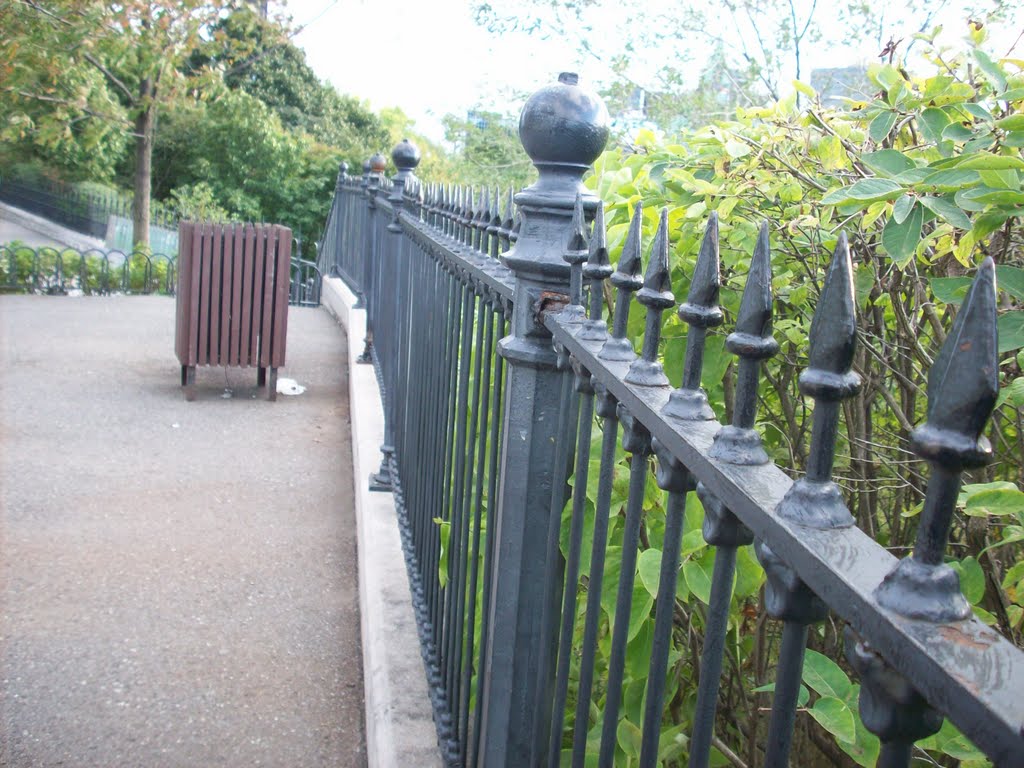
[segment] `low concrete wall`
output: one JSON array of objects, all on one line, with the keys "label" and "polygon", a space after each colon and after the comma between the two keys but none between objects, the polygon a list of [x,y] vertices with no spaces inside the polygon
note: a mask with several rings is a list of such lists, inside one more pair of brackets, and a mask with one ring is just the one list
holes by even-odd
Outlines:
[{"label": "low concrete wall", "polygon": [[341,322],[347,333],[356,512],[358,532],[359,583],[364,677],[367,754],[369,768],[428,768],[441,765],[433,719],[393,497],[388,493],[373,493],[368,490],[368,476],[379,468],[384,431],[383,408],[373,366],[356,363],[366,332],[366,312],[353,307],[357,298],[338,277],[323,279],[322,305]]}]

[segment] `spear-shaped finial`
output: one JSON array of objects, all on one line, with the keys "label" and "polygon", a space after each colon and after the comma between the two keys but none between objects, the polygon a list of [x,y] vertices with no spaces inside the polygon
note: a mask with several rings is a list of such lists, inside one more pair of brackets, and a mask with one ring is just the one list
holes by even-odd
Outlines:
[{"label": "spear-shaped finial", "polygon": [[639,276],[641,264],[640,258],[641,248],[642,202],[638,202],[634,210],[627,235],[617,267],[611,278],[611,282],[617,289],[617,295],[612,335],[606,341],[598,356],[603,359],[619,361],[633,361],[636,355],[631,342],[626,336],[629,309],[633,293],[642,288],[643,282]]},{"label": "spear-shaped finial", "polygon": [[481,191],[480,197],[478,199],[478,206],[475,214],[473,226],[477,232],[476,241],[476,249],[485,255],[488,249],[487,230],[489,222],[490,196],[490,189],[486,185]]},{"label": "spear-shaped finial", "polygon": [[518,241],[523,219],[522,211],[517,206],[514,216],[509,238],[511,245]]},{"label": "spear-shaped finial", "polygon": [[458,224],[458,211],[460,210],[462,189],[459,185],[451,184],[449,191],[448,214],[447,212],[449,234],[453,239],[457,239],[459,231]]},{"label": "spear-shaped finial", "polygon": [[689,325],[683,375],[680,388],[673,390],[663,410],[663,414],[682,420],[712,420],[716,417],[708,402],[707,396],[700,386],[707,329],[722,324],[724,316],[718,304],[720,283],[719,233],[717,212],[711,212],[705,231],[686,301],[678,308],[677,315]]},{"label": "spear-shaped finial", "polygon": [[577,192],[575,199],[569,241],[563,254],[563,259],[570,265],[569,302],[562,311],[560,316],[566,322],[574,324],[581,324],[586,318],[586,313],[582,303],[582,265],[588,256],[588,246],[585,229],[586,225],[581,194]]},{"label": "spear-shaped finial", "polygon": [[880,604],[906,617],[941,622],[961,620],[969,616],[972,610],[960,591],[958,575],[943,560],[953,512],[957,502],[963,469],[985,465],[991,456],[991,445],[981,434],[995,405],[998,394],[998,353],[995,267],[992,258],[986,258],[981,265],[929,375],[927,422],[912,432],[911,446],[915,453],[930,462],[932,471],[928,484],[913,555],[903,559],[883,581],[876,593]]},{"label": "spear-shaped finial", "polygon": [[583,266],[583,277],[590,282],[589,309],[589,316],[578,333],[576,338],[593,341],[601,341],[607,338],[607,325],[603,318],[603,281],[611,275],[613,271],[610,262],[606,239],[605,220],[603,203],[599,201],[596,210],[587,263]]},{"label": "spear-shaped finial", "polygon": [[513,197],[514,196],[513,189],[510,187],[508,191],[499,231],[499,235],[502,253],[510,247],[510,240],[514,223],[514,213],[515,209]]},{"label": "spear-shaped finial", "polygon": [[768,226],[766,221],[761,227],[755,247],[750,270],[742,298],[735,331],[726,338],[726,349],[740,357],[734,403],[733,424],[722,428],[716,435],[709,455],[733,464],[750,465],[767,463],[769,459],[761,444],[760,436],[753,428],[756,415],[757,393],[761,361],[777,352],[778,344],[772,336],[772,301]]},{"label": "spear-shaped finial", "polygon": [[671,290],[671,278],[669,269],[668,208],[662,208],[643,285],[637,295],[637,300],[647,308],[646,324],[641,357],[632,363],[625,378],[627,382],[643,386],[667,386],[669,382],[663,371],[662,363],[657,359],[661,330],[661,320],[663,311],[674,306],[675,298]]},{"label": "spear-shaped finial", "polygon": [[852,267],[845,233],[841,233],[829,267],[810,329],[809,367],[799,377],[800,392],[815,399],[807,474],[791,487],[777,509],[779,516],[797,523],[820,529],[832,529],[852,526],[855,520],[845,505],[838,487],[831,479],[838,424],[840,401],[856,394],[860,386],[860,377],[851,370],[856,342],[856,311]]},{"label": "spear-shaped finial", "polygon": [[495,260],[498,260],[501,250],[500,236],[501,226],[501,216],[499,210],[499,189],[495,188],[488,214],[488,223],[487,232],[489,239],[489,256]]},{"label": "spear-shaped finial", "polygon": [[471,247],[473,246],[473,202],[475,190],[472,185],[465,185],[461,208],[459,212],[459,223],[461,227],[461,242]]}]

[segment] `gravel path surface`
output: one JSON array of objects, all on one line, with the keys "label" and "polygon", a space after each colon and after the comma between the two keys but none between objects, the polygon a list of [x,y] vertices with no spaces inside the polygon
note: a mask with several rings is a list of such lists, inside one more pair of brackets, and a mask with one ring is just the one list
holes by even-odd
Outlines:
[{"label": "gravel path surface", "polygon": [[307,387],[304,394],[268,402],[255,390],[255,370],[200,368],[195,402],[184,402],[173,346],[174,300],[164,297],[0,297],[0,765],[89,767],[234,766],[364,766],[365,760],[356,560],[344,333],[323,310],[290,309],[287,365],[280,372]]}]

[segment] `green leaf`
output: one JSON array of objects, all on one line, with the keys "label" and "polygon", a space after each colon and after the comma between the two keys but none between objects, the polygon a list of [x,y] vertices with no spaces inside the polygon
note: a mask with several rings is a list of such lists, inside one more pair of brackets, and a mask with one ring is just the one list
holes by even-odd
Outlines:
[{"label": "green leaf", "polygon": [[996,126],[1006,131],[1011,131],[1024,130],[1024,114],[1020,113],[1016,113],[996,121]]},{"label": "green leaf", "polygon": [[996,209],[991,210],[987,210],[979,215],[975,218],[971,232],[975,242],[981,241],[1004,224],[1009,217],[1009,213]]},{"label": "green leaf", "polygon": [[943,723],[938,733],[925,739],[919,740],[917,746],[929,750],[941,752],[958,760],[983,760],[985,755],[971,745],[967,738],[961,734],[957,728],[947,719]]},{"label": "green leaf", "polygon": [[729,156],[735,159],[746,155],[750,153],[751,147],[746,143],[736,139],[729,139],[725,145],[725,150]]},{"label": "green leaf", "polygon": [[860,264],[856,266],[855,287],[856,297],[858,305],[864,308],[876,283],[877,279],[874,269],[870,265]]},{"label": "green leaf", "polygon": [[920,241],[921,231],[923,223],[923,210],[920,206],[916,206],[904,222],[900,223],[891,217],[883,229],[882,238],[882,243],[897,266],[903,267],[911,260]]},{"label": "green leaf", "polygon": [[917,167],[906,170],[894,177],[894,180],[904,185],[915,185],[922,182],[926,178],[934,172],[933,169],[926,167]]},{"label": "green leaf", "polygon": [[601,605],[609,617],[609,622],[613,622],[615,613],[618,586],[621,570],[621,545],[608,545],[606,552],[606,559],[601,588]]},{"label": "green leaf", "polygon": [[834,736],[838,741],[850,743],[854,742],[856,738],[856,731],[853,713],[844,701],[830,696],[823,696],[816,701],[809,713],[823,728]]},{"label": "green leaf", "polygon": [[845,701],[849,696],[852,684],[844,671],[830,658],[809,648],[806,652],[802,677],[804,683],[821,696],[830,696]]},{"label": "green leaf", "polygon": [[918,118],[918,123],[925,138],[934,143],[940,143],[943,131],[950,121],[948,116],[942,109],[931,107],[924,110]]},{"label": "green leaf", "polygon": [[985,589],[985,575],[978,561],[973,557],[968,557],[958,562],[954,561],[948,564],[959,574],[961,592],[971,605],[975,605],[983,598]]},{"label": "green leaf", "polygon": [[905,194],[896,201],[893,208],[892,215],[892,219],[899,223],[903,223],[911,212],[916,204],[916,198]]},{"label": "green leaf", "polygon": [[751,547],[740,547],[737,552],[735,585],[733,594],[734,598],[741,599],[755,595],[758,591],[765,579],[763,568],[752,553]]},{"label": "green leaf", "polygon": [[944,191],[957,191],[979,183],[980,177],[977,171],[956,169],[942,169],[928,175],[921,182],[922,186],[934,187]]},{"label": "green leaf", "polygon": [[1024,493],[1015,487],[983,490],[968,495],[966,502],[965,513],[971,516],[990,516],[1019,515],[1024,513]]},{"label": "green leaf", "polygon": [[949,278],[929,278],[929,284],[932,292],[936,298],[944,303],[957,305],[961,303],[969,288],[973,279],[966,277],[951,277]]},{"label": "green leaf", "polygon": [[[880,749],[880,743],[877,737],[866,729],[859,717],[855,717],[856,738],[853,743],[838,741],[840,748],[845,752],[860,766],[867,768],[876,768]],[[854,691],[859,692],[859,686],[854,686]]]},{"label": "green leaf", "polygon": [[992,61],[990,57],[980,49],[974,48],[973,53],[981,69],[988,77],[990,81],[995,87],[998,92],[1006,91],[1007,83],[1006,75],[998,64]]},{"label": "green leaf", "polygon": [[1017,377],[1008,385],[1002,388],[997,401],[996,406],[1007,404],[1016,409],[1024,408],[1024,377]]},{"label": "green leaf", "polygon": [[642,740],[642,733],[639,727],[635,725],[625,718],[619,722],[616,735],[618,744],[623,750],[628,758],[635,759],[639,758]]},{"label": "green leaf", "polygon": [[449,569],[448,547],[450,532],[450,522],[438,517],[432,519],[439,528],[440,550],[438,564],[438,579],[441,586],[445,587],[448,581]]},{"label": "green leaf", "polygon": [[954,226],[963,230],[967,230],[971,229],[971,221],[964,211],[944,198],[928,196],[920,197],[921,204]]},{"label": "green leaf", "polygon": [[889,134],[896,122],[898,116],[895,112],[887,110],[879,114],[871,121],[868,131],[870,138],[877,143],[881,143]]},{"label": "green leaf", "polygon": [[714,555],[714,551],[710,549],[699,559],[689,559],[683,565],[683,571],[689,590],[706,605],[710,602],[711,579]]},{"label": "green leaf", "polygon": [[951,122],[942,130],[942,138],[949,140],[963,142],[970,140],[975,136],[974,130],[960,122]]},{"label": "green leaf", "polygon": [[963,205],[962,201],[966,200],[968,204],[972,203],[984,205],[1017,205],[1024,204],[1024,192],[1015,191],[1004,189],[994,189],[987,187],[977,187],[963,191],[957,199],[958,204]]},{"label": "green leaf", "polygon": [[809,85],[799,80],[795,79],[792,82],[795,89],[802,94],[813,100],[817,98],[817,92]]},{"label": "green leaf", "polygon": [[998,349],[999,353],[1009,352],[1024,347],[1024,310],[1013,310],[1000,315],[997,322],[999,344]]},{"label": "green leaf", "polygon": [[962,108],[964,109],[974,117],[980,120],[987,121],[992,121],[992,114],[980,104],[969,102],[962,104]]},{"label": "green leaf", "polygon": [[1002,169],[1000,170],[988,170],[980,171],[979,174],[982,183],[989,187],[999,189],[1020,190],[1020,179],[1018,171],[1011,169]]},{"label": "green leaf", "polygon": [[957,167],[963,169],[990,170],[1013,169],[1024,169],[1024,159],[1006,155],[998,155],[985,153],[969,157],[957,164]]},{"label": "green leaf", "polygon": [[[680,723],[669,728],[663,729],[660,734],[659,741],[658,758],[659,764],[674,761],[683,756],[686,752],[688,741],[689,723]],[[562,764],[567,765],[568,761]]]},{"label": "green leaf", "polygon": [[999,289],[1007,292],[1019,300],[1024,301],[1024,269],[1019,268],[1006,265],[1000,265],[996,267],[997,282]]},{"label": "green leaf", "polygon": [[641,583],[634,583],[627,637],[628,641],[636,637],[649,617],[654,603],[653,599]]},{"label": "green leaf", "polygon": [[822,198],[822,204],[829,205],[840,205],[852,202],[873,202],[879,200],[893,200],[904,192],[902,185],[888,179],[874,178],[860,180],[852,185],[830,192]]},{"label": "green leaf", "polygon": [[864,153],[860,158],[863,163],[876,172],[886,176],[894,176],[916,167],[915,163],[901,152],[893,149],[883,149],[874,152]]},{"label": "green leaf", "polygon": [[641,552],[638,557],[638,572],[642,583],[653,599],[657,597],[660,580],[660,572],[662,556],[661,550],[650,548]]}]

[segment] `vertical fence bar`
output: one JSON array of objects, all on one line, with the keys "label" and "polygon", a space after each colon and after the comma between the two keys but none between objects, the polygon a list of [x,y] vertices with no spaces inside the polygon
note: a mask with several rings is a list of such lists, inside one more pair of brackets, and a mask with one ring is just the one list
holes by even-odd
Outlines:
[{"label": "vertical fence bar", "polygon": [[[612,334],[601,333],[599,305],[592,300],[590,317],[581,330],[581,334],[592,334],[605,340],[598,357],[602,359],[629,360],[636,357],[630,341],[625,337],[631,295],[643,286],[640,277],[640,230],[642,219],[642,206],[637,203],[617,267],[610,280],[617,290],[616,305]],[[590,585],[603,585],[616,446],[619,426],[617,402],[604,387],[593,382],[597,398],[597,413],[604,421],[591,556]],[[574,727],[572,762],[573,768],[581,768],[585,765],[590,703],[593,685],[597,638],[601,617],[601,588],[588,588],[580,673]]]}]

